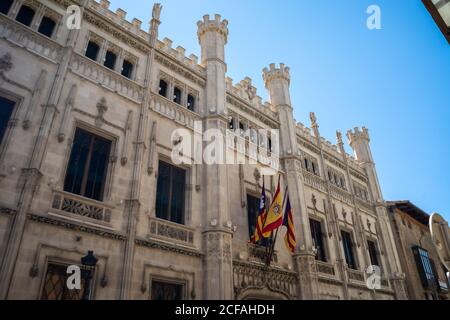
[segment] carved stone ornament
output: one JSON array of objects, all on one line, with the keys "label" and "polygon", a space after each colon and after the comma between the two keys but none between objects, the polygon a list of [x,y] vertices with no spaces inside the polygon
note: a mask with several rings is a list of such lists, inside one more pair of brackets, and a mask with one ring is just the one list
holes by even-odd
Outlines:
[{"label": "carved stone ornament", "polygon": [[104,120],[104,115],[107,111],[108,109],[106,100],[103,96],[103,98],[101,98],[96,107],[97,107],[98,113],[96,120],[96,124],[97,126],[101,126],[103,124]]},{"label": "carved stone ornament", "polygon": [[5,53],[0,59],[0,77],[3,78],[4,78],[4,73],[5,73],[11,70],[13,66],[11,54],[9,53]]},{"label": "carved stone ornament", "polygon": [[156,20],[160,20],[160,16],[162,8],[162,5],[159,3],[155,3],[153,7],[152,14],[152,18]]}]

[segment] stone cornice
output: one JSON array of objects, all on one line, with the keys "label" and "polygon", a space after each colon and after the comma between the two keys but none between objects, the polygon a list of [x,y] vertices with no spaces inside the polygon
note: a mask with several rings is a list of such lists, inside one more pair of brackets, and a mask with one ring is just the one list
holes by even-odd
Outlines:
[{"label": "stone cornice", "polygon": [[29,220],[36,222],[60,227],[76,231],[79,231],[100,236],[106,238],[114,240],[124,241],[126,238],[126,236],[118,232],[109,231],[103,229],[99,227],[98,228],[94,227],[86,226],[80,223],[71,222],[65,221],[61,219],[30,213],[27,216]]},{"label": "stone cornice", "polygon": [[162,65],[190,80],[202,87],[206,87],[206,79],[204,74],[200,74],[192,69],[187,67],[163,52],[157,49],[155,56],[155,60]]},{"label": "stone cornice", "polygon": [[135,244],[142,247],[158,249],[172,252],[189,256],[201,258],[204,254],[201,252],[197,250],[185,247],[183,247],[179,245],[175,245],[154,240],[140,238],[136,238],[138,239],[135,239]]}]

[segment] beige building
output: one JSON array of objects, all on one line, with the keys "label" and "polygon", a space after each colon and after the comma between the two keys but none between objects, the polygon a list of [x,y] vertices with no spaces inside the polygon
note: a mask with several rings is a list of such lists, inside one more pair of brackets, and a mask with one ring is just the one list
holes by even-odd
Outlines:
[{"label": "beige building", "polygon": [[[340,131],[335,145],[322,137],[315,116],[311,112],[311,129],[295,120],[289,93],[290,72],[283,64],[264,69],[263,76],[271,101],[263,103],[249,77],[237,83],[226,76],[225,46],[228,40],[228,22],[219,16],[205,16],[198,23],[198,36],[202,56],[187,55],[181,45],[174,48],[170,39],[158,40],[161,6],[154,6],[149,32],[142,31],[139,19],[128,21],[124,10],[110,11],[108,0],[2,0],[0,7],[0,299],[78,299],[86,295],[93,299],[239,299],[261,298],[282,299],[407,299],[404,275],[370,148],[368,130],[355,128],[347,133],[354,156],[346,154]],[[269,195],[275,190],[276,177],[261,177],[267,163],[279,166],[283,186],[289,187],[298,247],[293,255],[286,249],[283,240],[285,229],[281,229],[272,264],[267,268],[264,262],[265,247],[248,244],[254,228],[263,179]],[[183,140],[171,135],[176,128],[201,135],[210,128],[229,132],[224,150],[248,159],[256,153],[269,155],[258,164],[175,164],[171,152]],[[95,266],[83,267],[82,290],[69,290],[66,285],[68,265],[81,265],[80,259],[92,250],[97,260]],[[382,271],[380,288],[370,289],[365,271],[369,265],[379,265]],[[253,132],[263,129],[278,129],[280,139],[261,137]],[[75,16],[82,16],[81,28],[77,30]]]},{"label": "beige building", "polygon": [[[388,203],[391,222],[393,228],[402,268],[406,275],[406,281],[409,298],[417,300],[435,300],[440,299],[445,300],[449,300],[449,285],[446,273],[448,272],[440,260],[431,236],[429,225],[430,216],[412,203],[408,201],[394,201]],[[450,249],[444,242],[442,245],[446,248],[447,256],[450,256]]]}]

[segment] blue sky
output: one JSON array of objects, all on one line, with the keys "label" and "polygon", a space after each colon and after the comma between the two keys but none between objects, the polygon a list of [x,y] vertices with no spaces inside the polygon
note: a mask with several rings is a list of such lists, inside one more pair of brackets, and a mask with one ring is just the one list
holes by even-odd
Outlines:
[{"label": "blue sky", "polygon": [[[186,52],[200,55],[196,23],[205,14],[220,14],[229,21],[229,40],[226,50],[228,73],[235,83],[247,76],[252,78],[260,96],[268,100],[261,76],[261,70],[273,62],[283,62],[291,68],[291,94],[296,119],[309,126],[309,112],[316,112],[322,136],[335,143],[335,130],[345,131],[356,126],[366,126],[370,130],[372,151],[376,164],[385,200],[410,200],[429,214],[435,210],[450,220],[450,129],[448,125],[450,121],[450,47],[420,0],[342,0],[338,1],[256,0],[161,0],[163,7],[160,30],[160,39],[167,37],[173,40],[173,47],[180,45],[186,48]],[[128,12],[127,19],[139,18],[146,30],[150,19],[153,3],[148,0],[111,0],[111,9],[120,7]],[[382,30],[370,30],[366,28],[367,6],[375,4],[381,8]]]}]

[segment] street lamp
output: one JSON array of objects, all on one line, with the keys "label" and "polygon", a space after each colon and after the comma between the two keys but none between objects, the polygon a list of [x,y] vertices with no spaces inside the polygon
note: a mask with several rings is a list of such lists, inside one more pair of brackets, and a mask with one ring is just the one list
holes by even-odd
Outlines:
[{"label": "street lamp", "polygon": [[81,263],[85,270],[85,283],[84,288],[85,286],[82,300],[90,300],[91,292],[91,284],[93,273],[94,270],[98,260],[94,255],[94,251],[88,251],[87,255],[81,258]]}]

